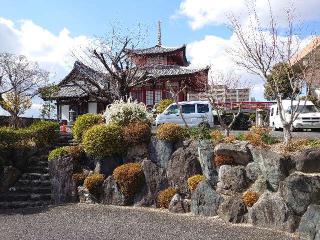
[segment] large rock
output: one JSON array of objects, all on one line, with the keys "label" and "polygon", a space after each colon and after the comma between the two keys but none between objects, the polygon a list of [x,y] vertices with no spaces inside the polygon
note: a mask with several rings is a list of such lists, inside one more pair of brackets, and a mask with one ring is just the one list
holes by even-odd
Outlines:
[{"label": "large rock", "polygon": [[149,146],[149,152],[150,160],[157,164],[159,166],[163,168],[167,168],[168,163],[171,156],[175,149],[174,143],[166,141],[159,140],[155,137],[152,137]]},{"label": "large rock", "polygon": [[0,192],[4,192],[8,190],[11,186],[13,186],[21,174],[21,171],[18,169],[12,166],[4,166],[1,174],[0,175]]},{"label": "large rock", "polygon": [[248,179],[253,182],[257,180],[259,176],[263,175],[262,174],[262,173],[259,167],[258,163],[254,162],[250,162],[246,167],[246,173],[247,179]]},{"label": "large rock", "polygon": [[185,213],[190,212],[190,201],[186,199],[183,199],[181,195],[179,194],[175,194],[173,198],[171,200],[168,209],[170,212],[177,213]]},{"label": "large rock", "polygon": [[244,191],[247,188],[248,184],[248,180],[247,182],[245,167],[243,166],[238,166],[222,165],[219,169],[219,181],[217,185],[217,191],[220,193],[227,194],[231,194],[235,192],[240,192]]},{"label": "large rock", "polygon": [[95,165],[94,172],[104,174],[106,177],[112,175],[114,169],[123,164],[123,161],[121,156],[112,156],[101,159],[96,159],[95,161]]},{"label": "large rock", "polygon": [[52,190],[52,198],[54,203],[58,204],[63,203],[72,202],[76,201],[77,195],[77,190],[76,185],[72,178],[73,172],[74,167],[72,158],[69,156],[63,156],[65,157],[60,157],[53,159],[49,162],[49,170],[51,178]]},{"label": "large rock", "polygon": [[149,157],[148,146],[147,144],[142,144],[138,145],[130,146],[128,149],[126,158],[125,162],[138,162]]},{"label": "large rock", "polygon": [[149,160],[143,160],[142,163],[142,168],[144,173],[145,179],[145,185],[142,190],[141,193],[136,196],[135,201],[135,205],[142,206],[148,206],[155,205],[157,196],[159,192],[165,189],[169,186],[168,184],[168,180],[167,178],[165,169],[158,167],[156,164]]},{"label": "large rock", "polygon": [[214,148],[212,142],[209,140],[200,140],[199,143],[198,148],[198,152],[199,160],[203,174],[208,181],[214,186],[217,184],[218,180],[218,173],[214,166],[213,162]]},{"label": "large rock", "polygon": [[320,149],[318,148],[314,149],[308,149],[301,152],[297,154],[292,157],[293,159],[297,170],[302,172],[309,173],[320,173]]},{"label": "large rock", "polygon": [[301,237],[312,240],[320,240],[320,205],[310,205],[304,215],[302,216],[298,230],[298,233],[299,231]]},{"label": "large rock", "polygon": [[221,143],[215,146],[214,151],[215,154],[219,155],[223,155],[232,156],[234,160],[237,164],[243,165],[247,165],[252,159],[251,153],[249,148],[248,147],[248,142],[242,141],[237,141],[233,143]]},{"label": "large rock", "polygon": [[246,222],[247,218],[246,219],[247,208],[242,199],[242,195],[234,195],[234,196],[226,198],[219,208],[218,213],[220,217],[221,218],[227,222],[237,223],[241,223]]},{"label": "large rock", "polygon": [[210,183],[205,180],[201,182],[200,182],[197,187],[192,194],[191,201],[191,211],[193,214],[207,216],[213,216],[217,215],[218,209],[220,205],[223,201],[223,197],[215,191],[212,187]]},{"label": "large rock", "polygon": [[103,186],[102,202],[103,204],[116,205],[123,206],[127,205],[128,202],[124,195],[120,190],[117,185],[117,184],[112,176],[110,176],[104,181]]},{"label": "large rock", "polygon": [[279,194],[270,192],[266,192],[260,196],[259,200],[249,209],[249,220],[252,224],[257,226],[275,229],[292,232],[296,227],[296,220],[293,214]]},{"label": "large rock", "polygon": [[281,195],[287,204],[293,211],[296,214],[300,216],[304,214],[310,204],[320,204],[320,174],[312,174],[294,173],[285,179],[280,185],[279,191]]},{"label": "large rock", "polygon": [[92,195],[86,187],[80,186],[77,189],[79,198],[79,202],[82,203],[90,204],[94,204],[98,202],[96,198]]},{"label": "large rock", "polygon": [[277,191],[280,182],[286,178],[289,174],[290,170],[294,167],[290,159],[287,157],[281,155],[268,149],[265,149],[251,148],[251,150],[254,162],[258,164],[263,176],[264,176],[268,183],[268,187],[273,191]]},{"label": "large rock", "polygon": [[260,195],[264,193],[268,188],[266,178],[265,180],[264,176],[259,176],[257,180],[252,184],[248,190],[251,191],[259,193]]},{"label": "large rock", "polygon": [[187,182],[188,178],[194,175],[198,174],[202,174],[202,170],[198,159],[197,148],[197,143],[190,141],[189,142],[185,142],[184,146],[179,148],[173,153],[168,165],[167,172],[168,179],[169,181],[169,185],[179,190],[180,193],[185,194],[189,192]]}]

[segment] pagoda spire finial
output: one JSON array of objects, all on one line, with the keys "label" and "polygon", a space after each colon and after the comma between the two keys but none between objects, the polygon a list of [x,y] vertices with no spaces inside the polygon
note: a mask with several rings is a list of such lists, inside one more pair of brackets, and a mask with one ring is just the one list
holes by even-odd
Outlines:
[{"label": "pagoda spire finial", "polygon": [[158,44],[156,45],[161,46],[162,45],[161,40],[161,21],[158,21]]}]

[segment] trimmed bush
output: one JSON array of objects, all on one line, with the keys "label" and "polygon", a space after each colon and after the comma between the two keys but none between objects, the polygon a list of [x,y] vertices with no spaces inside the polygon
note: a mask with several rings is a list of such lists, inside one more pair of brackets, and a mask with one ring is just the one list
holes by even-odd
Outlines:
[{"label": "trimmed bush", "polygon": [[143,122],[132,122],[134,123],[129,123],[128,125],[124,127],[123,132],[123,137],[125,141],[128,145],[135,145],[150,141],[151,133],[151,129],[149,125]]},{"label": "trimmed bush", "polygon": [[140,163],[129,163],[120,166],[115,169],[113,173],[113,176],[115,180],[119,186],[121,191],[124,195],[130,199],[134,199],[133,198],[137,192],[138,193],[141,188],[142,188],[144,181],[144,174]]},{"label": "trimmed bush", "polygon": [[22,139],[23,134],[19,134],[19,132],[12,128],[5,127],[1,127],[3,128],[0,128],[0,152],[3,151],[9,151],[13,149]]},{"label": "trimmed bush", "polygon": [[31,134],[33,140],[37,146],[44,146],[50,144],[52,144],[58,137],[59,125],[57,122],[45,121],[39,121],[34,123],[24,130]]},{"label": "trimmed bush", "polygon": [[0,128],[0,151],[13,150],[11,149],[18,148],[24,146],[32,145],[33,142],[36,146],[41,147],[46,145],[51,144],[57,139],[58,135],[59,124],[55,122],[45,121],[39,121],[34,123],[30,126],[26,128],[15,129],[6,127]]},{"label": "trimmed bush", "polygon": [[67,146],[63,147],[60,147],[51,151],[49,154],[48,159],[50,161],[59,157],[69,156],[71,161],[73,161],[74,171],[77,172],[81,170],[82,169],[81,166],[86,157],[83,148],[80,146]]},{"label": "trimmed bush", "polygon": [[259,198],[259,194],[257,192],[247,191],[243,193],[243,200],[245,204],[247,207],[251,207],[257,202]]},{"label": "trimmed bush", "polygon": [[187,137],[196,140],[207,140],[211,139],[211,129],[206,126],[198,126],[200,127],[195,127],[186,129],[187,134],[186,132]]},{"label": "trimmed bush", "polygon": [[86,131],[83,137],[83,146],[86,153],[91,156],[97,158],[103,158],[109,156],[120,154],[125,150],[125,146],[123,138],[123,131],[121,127],[117,125],[113,124],[109,124],[107,125],[97,125],[92,127]]},{"label": "trimmed bush", "polygon": [[84,181],[84,185],[89,191],[92,194],[96,197],[99,198],[103,190],[102,187],[104,180],[104,175],[102,174],[94,173],[94,174],[87,176]]},{"label": "trimmed bush", "polygon": [[83,168],[80,166],[85,164],[86,156],[85,152],[82,146],[80,145],[76,145],[78,146],[71,146],[67,147],[69,154],[72,158],[74,165],[74,171],[79,171]]},{"label": "trimmed bush", "polygon": [[68,147],[60,147],[58,148],[57,148],[51,151],[48,156],[48,161],[52,161],[52,160],[57,158],[66,156],[70,155]]},{"label": "trimmed bush", "polygon": [[219,167],[223,165],[232,165],[234,164],[234,160],[232,156],[224,155],[215,155],[214,158],[214,163],[216,167]]},{"label": "trimmed bush", "polygon": [[147,110],[146,106],[142,103],[139,103],[135,101],[131,101],[131,99],[130,99],[126,102],[122,100],[113,102],[107,109],[105,113],[106,120],[106,124],[113,123],[123,126],[133,122],[144,122],[149,124],[151,122],[152,116]]},{"label": "trimmed bush", "polygon": [[174,142],[177,141],[184,139],[185,135],[185,129],[176,124],[171,123],[167,123],[159,126],[157,130],[157,137],[159,140],[170,141]]},{"label": "trimmed bush", "polygon": [[81,142],[84,134],[89,128],[93,126],[104,122],[104,118],[102,115],[94,114],[87,113],[89,114],[85,114],[78,117],[77,118],[72,129],[72,133],[74,137],[77,141]]},{"label": "trimmed bush", "polygon": [[168,208],[171,200],[176,193],[177,193],[176,189],[170,187],[160,192],[159,193],[157,199],[157,207],[162,208]]},{"label": "trimmed bush", "polygon": [[78,172],[73,174],[72,177],[73,180],[76,184],[76,186],[80,186],[84,184],[84,180],[86,179],[86,176],[83,171],[82,172]]},{"label": "trimmed bush", "polygon": [[206,179],[205,178],[203,175],[199,175],[199,174],[188,178],[187,183],[188,181],[188,187],[191,192],[195,190],[200,182]]},{"label": "trimmed bush", "polygon": [[260,146],[262,147],[267,145],[271,145],[277,143],[278,143],[278,139],[272,136],[271,136],[269,128],[261,127],[257,127],[255,126],[250,129],[250,132],[245,135],[245,139],[250,142],[253,146]]},{"label": "trimmed bush", "polygon": [[174,101],[173,99],[163,99],[157,104],[156,108],[156,112],[159,113],[163,113],[166,108],[171,104],[175,102]]},{"label": "trimmed bush", "polygon": [[82,146],[81,145],[77,145],[75,146],[69,146],[68,149],[69,154],[72,156],[75,161],[80,162],[85,158],[85,152]]},{"label": "trimmed bush", "polygon": [[224,138],[223,141],[223,142],[228,143],[232,143],[236,141],[237,140],[235,135],[229,135],[229,136]]},{"label": "trimmed bush", "polygon": [[215,130],[211,132],[211,138],[214,142],[218,143],[223,141],[224,137],[224,135],[221,131],[217,130]]}]

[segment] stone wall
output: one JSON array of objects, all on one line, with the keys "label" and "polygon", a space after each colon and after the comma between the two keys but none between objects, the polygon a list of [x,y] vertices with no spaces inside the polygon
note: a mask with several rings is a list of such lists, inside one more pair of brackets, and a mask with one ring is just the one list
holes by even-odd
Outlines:
[{"label": "stone wall", "polygon": [[[158,193],[170,186],[177,190],[169,206],[169,210],[173,212],[191,212],[196,215],[211,216],[218,216],[225,221],[233,223],[247,223],[257,226],[292,232],[298,231],[302,236],[308,236],[312,239],[319,239],[320,219],[320,149],[311,149],[295,154],[284,156],[270,148],[257,148],[244,141],[236,141],[232,143],[222,143],[215,145],[210,141],[193,141],[189,140],[177,143],[165,142],[153,138],[149,146],[139,146],[138,151],[130,151],[130,157],[124,157],[125,162],[135,161],[141,163],[146,181],[140,192],[136,193],[133,203],[127,203],[119,187],[109,172],[103,185],[104,195],[93,201],[105,204],[122,205],[155,206]],[[191,191],[187,184],[188,178],[197,174],[202,174],[205,179],[199,183],[195,189]],[[233,159],[232,164],[216,166],[215,158],[222,155]],[[85,192],[81,186],[81,193]]]}]

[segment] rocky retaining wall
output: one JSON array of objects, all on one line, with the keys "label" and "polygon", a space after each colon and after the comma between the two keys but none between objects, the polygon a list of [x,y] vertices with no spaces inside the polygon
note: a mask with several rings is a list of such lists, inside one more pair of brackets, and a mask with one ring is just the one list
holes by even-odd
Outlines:
[{"label": "rocky retaining wall", "polygon": [[[222,143],[215,145],[209,141],[186,141],[178,143],[163,142],[153,138],[149,146],[140,146],[133,150],[129,151],[130,155],[123,158],[123,162],[141,162],[145,178],[144,185],[134,198],[134,205],[143,206],[156,206],[156,199],[159,192],[169,187],[175,188],[178,192],[173,197],[169,205],[169,211],[182,213],[191,211],[194,215],[213,216],[217,215],[223,220],[233,223],[249,223],[253,225],[291,232],[297,232],[312,239],[320,239],[320,149],[311,149],[292,155],[284,156],[270,148],[266,149],[253,147],[248,142],[238,141],[231,143]],[[80,185],[79,190],[79,197],[82,202],[99,202],[104,204],[127,205],[126,200],[119,187],[112,177],[109,171],[103,186],[103,193],[100,199],[95,199]],[[195,174],[201,174],[205,177],[192,192],[188,187],[187,179]],[[226,156],[233,160],[232,164],[216,166],[215,160],[216,156]],[[61,173],[55,165],[51,167],[57,171],[58,175],[53,174],[53,180]],[[59,180],[54,180],[53,184],[63,184]],[[66,170],[65,174],[70,174]]]}]

